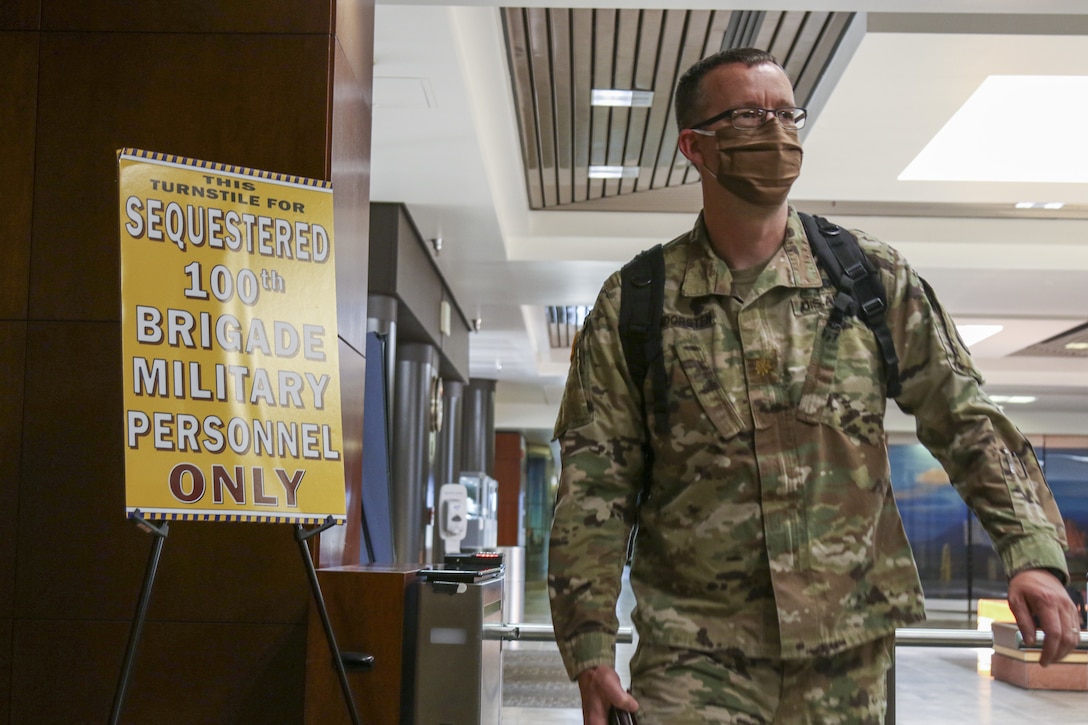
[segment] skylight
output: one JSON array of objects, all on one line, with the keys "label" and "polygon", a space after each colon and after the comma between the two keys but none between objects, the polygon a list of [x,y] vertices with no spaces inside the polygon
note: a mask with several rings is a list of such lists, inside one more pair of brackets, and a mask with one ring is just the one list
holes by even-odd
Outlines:
[{"label": "skylight", "polygon": [[969,347],[982,341],[1002,331],[1003,325],[969,324],[957,324],[956,328],[964,344]]},{"label": "skylight", "polygon": [[988,77],[899,176],[899,180],[1083,183],[1088,181],[1088,137],[1077,125],[1088,113],[1088,76],[1008,76]]}]

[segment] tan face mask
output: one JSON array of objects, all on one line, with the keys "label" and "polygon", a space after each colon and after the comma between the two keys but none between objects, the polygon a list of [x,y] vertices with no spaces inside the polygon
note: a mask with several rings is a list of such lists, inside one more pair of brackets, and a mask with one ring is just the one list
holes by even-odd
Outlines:
[{"label": "tan face mask", "polygon": [[776,120],[770,120],[759,128],[751,131],[738,130],[727,124],[716,131],[719,164],[716,179],[722,187],[752,204],[760,206],[777,206],[785,200],[800,171],[803,153],[796,130],[783,128]]}]

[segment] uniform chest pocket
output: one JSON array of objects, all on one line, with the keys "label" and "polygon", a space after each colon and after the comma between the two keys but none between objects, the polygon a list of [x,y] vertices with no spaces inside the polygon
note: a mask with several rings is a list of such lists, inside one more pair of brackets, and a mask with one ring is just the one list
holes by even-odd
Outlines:
[{"label": "uniform chest pocket", "polygon": [[[674,401],[682,411],[692,411],[680,414],[699,415],[708,419],[724,439],[732,439],[749,426],[744,426],[735,405],[720,383],[717,371],[704,349],[705,341],[678,339],[674,347],[678,362],[686,379],[686,385],[673,384]],[[697,414],[695,406],[702,409]]]},{"label": "uniform chest pocket", "polygon": [[826,324],[827,316],[823,315],[812,353],[798,406],[798,419],[814,424],[828,425],[859,441],[872,445],[879,445],[883,438],[883,421],[885,409],[884,376],[878,345],[872,332],[859,320],[852,318],[837,332],[829,331]]}]

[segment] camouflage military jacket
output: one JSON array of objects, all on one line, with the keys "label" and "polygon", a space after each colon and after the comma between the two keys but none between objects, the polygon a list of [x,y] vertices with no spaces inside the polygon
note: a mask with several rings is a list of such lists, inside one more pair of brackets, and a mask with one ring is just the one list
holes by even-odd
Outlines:
[{"label": "camouflage military jacket", "polygon": [[[668,378],[668,435],[648,434],[641,403],[626,368],[617,329],[621,287],[618,272],[607,280],[577,342],[555,433],[561,447],[562,474],[549,551],[549,588],[556,637],[571,677],[590,666],[614,663],[615,607],[631,524],[639,520],[630,576],[637,603],[633,620],[642,641],[706,651],[736,649],[751,657],[798,658],[830,653],[876,638],[924,617],[923,596],[913,558],[892,494],[883,419],[886,401],[881,360],[873,332],[855,318],[836,335],[826,325],[834,289],[818,269],[797,214],[791,208],[784,244],[763,270],[743,304],[731,296],[731,270],[711,251],[703,222],[665,247],[666,274],[663,347]],[[888,318],[901,364],[902,391],[895,403],[916,418],[918,436],[942,464],[990,534],[1009,574],[1038,566],[1065,572],[1061,519],[1028,441],[980,390],[981,380],[949,319],[930,290],[892,248],[857,231],[862,246],[878,266],[888,294]],[[643,467],[642,440],[652,435],[653,473],[648,500],[636,508]]]}]

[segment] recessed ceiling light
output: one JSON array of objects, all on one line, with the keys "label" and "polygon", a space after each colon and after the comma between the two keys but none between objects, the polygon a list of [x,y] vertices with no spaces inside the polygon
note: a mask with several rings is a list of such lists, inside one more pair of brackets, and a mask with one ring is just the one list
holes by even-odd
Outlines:
[{"label": "recessed ceiling light", "polygon": [[1036,401],[1036,396],[1022,395],[989,395],[991,401],[998,404],[1029,404]]},{"label": "recessed ceiling light", "polygon": [[603,89],[591,89],[591,106],[641,107],[649,107],[653,103],[653,91],[637,90]]},{"label": "recessed ceiling light", "polygon": [[969,347],[1002,331],[1003,325],[957,324],[956,328],[965,345]]},{"label": "recessed ceiling light", "polygon": [[1064,207],[1064,202],[1017,202],[1014,208],[1021,209],[1038,209],[1057,210]]},{"label": "recessed ceiling light", "polygon": [[1069,342],[1064,345],[1064,348],[1070,350],[1088,350],[1088,342]]},{"label": "recessed ceiling light", "polygon": [[1076,119],[1088,116],[1088,76],[1045,76],[1004,75],[987,77],[976,90],[899,176],[901,180],[1088,183],[1088,164],[1071,163],[1071,160],[1088,158],[1088,135],[1076,133],[1046,133],[1032,128],[1034,122],[1025,122],[1041,99],[1061,99],[1061,117]]},{"label": "recessed ceiling light", "polygon": [[638,178],[640,171],[640,167],[636,166],[622,166],[592,165],[588,167],[588,177],[594,179],[607,179]]}]

